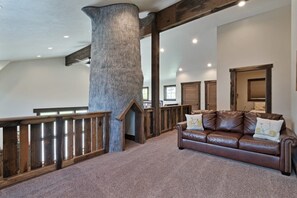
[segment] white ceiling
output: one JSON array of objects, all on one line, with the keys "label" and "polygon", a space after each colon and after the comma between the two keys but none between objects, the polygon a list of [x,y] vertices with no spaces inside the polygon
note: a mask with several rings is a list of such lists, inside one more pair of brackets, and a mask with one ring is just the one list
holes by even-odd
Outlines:
[{"label": "white ceiling", "polygon": [[[165,53],[160,53],[160,75],[161,81],[164,81],[176,78],[176,73],[179,67],[183,67],[183,71],[192,70],[198,67],[207,67],[207,63],[212,63],[215,68],[217,56],[216,54],[217,48],[217,27],[228,23],[236,21],[272,10],[289,5],[291,1],[289,0],[249,0],[246,5],[247,6],[241,8],[237,6],[232,7],[180,26],[161,33],[160,43],[160,47],[165,49]],[[146,38],[141,40],[142,69],[144,74],[144,82],[147,83],[151,80],[151,54],[149,50],[151,49],[151,38]],[[199,42],[195,45],[192,44],[192,39],[197,38]]]},{"label": "white ceiling", "polygon": [[[94,0],[0,0],[0,61],[6,60],[11,61],[17,60],[34,59],[40,54],[43,58],[65,56],[90,44],[91,36],[91,20],[80,10],[83,6],[96,5],[100,6],[108,4],[119,3],[135,3],[140,9],[140,11],[158,11],[179,1],[180,0]],[[66,35],[71,37],[67,39],[63,38]],[[48,47],[53,47],[53,50],[48,50]]]},{"label": "white ceiling", "polygon": [[[119,1],[111,0],[18,0],[0,0],[0,4],[3,7],[0,11],[0,68],[6,65],[10,61],[32,59],[37,59],[36,55],[40,55],[44,58],[65,56],[90,44],[91,36],[91,21],[81,10],[82,7],[90,5],[102,5],[125,2],[137,4],[141,11],[157,11],[169,6],[180,0],[123,0]],[[190,67],[205,67],[208,62],[212,62],[216,68],[216,30],[218,26],[232,22],[285,6],[290,4],[291,0],[249,0],[246,6],[242,8],[235,6],[172,29],[161,33],[161,47],[165,48],[165,53],[160,54],[161,80],[175,79],[176,73],[180,66],[185,70]],[[150,38],[141,39],[142,66],[145,82],[150,80],[151,57],[150,53],[151,47],[150,42]],[[197,46],[190,43],[195,36],[199,40]],[[63,38],[64,35],[70,35],[68,39]],[[53,47],[53,50],[48,50],[48,47]]]}]

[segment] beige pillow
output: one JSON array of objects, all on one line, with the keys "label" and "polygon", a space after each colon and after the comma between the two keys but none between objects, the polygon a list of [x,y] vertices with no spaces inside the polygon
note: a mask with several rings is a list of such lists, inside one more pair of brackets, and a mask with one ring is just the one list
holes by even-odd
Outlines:
[{"label": "beige pillow", "polygon": [[283,120],[272,120],[260,118],[257,118],[257,122],[255,130],[255,135],[254,133],[253,137],[258,138],[270,140],[274,141],[279,142],[280,132],[283,122]]},{"label": "beige pillow", "polygon": [[202,114],[194,114],[192,115],[186,114],[187,125],[187,129],[192,130],[202,130],[202,131],[204,130],[202,122]]}]

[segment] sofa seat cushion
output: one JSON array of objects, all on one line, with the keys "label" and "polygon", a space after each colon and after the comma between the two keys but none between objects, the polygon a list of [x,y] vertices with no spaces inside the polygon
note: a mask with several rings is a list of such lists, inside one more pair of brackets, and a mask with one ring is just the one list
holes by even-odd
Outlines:
[{"label": "sofa seat cushion", "polygon": [[213,144],[228,147],[234,148],[238,148],[238,142],[239,140],[242,136],[243,135],[239,133],[225,132],[219,131],[215,131],[211,133],[207,136],[207,142]]},{"label": "sofa seat cushion", "polygon": [[278,142],[267,140],[255,138],[252,137],[254,136],[248,135],[244,135],[239,141],[239,149],[255,152],[260,153],[266,154],[279,156],[280,152],[280,147]]},{"label": "sofa seat cushion", "polygon": [[184,130],[186,131],[182,131],[182,138],[185,139],[201,142],[206,142],[206,138],[209,133],[211,133],[211,131],[207,130],[202,131],[194,130]]}]

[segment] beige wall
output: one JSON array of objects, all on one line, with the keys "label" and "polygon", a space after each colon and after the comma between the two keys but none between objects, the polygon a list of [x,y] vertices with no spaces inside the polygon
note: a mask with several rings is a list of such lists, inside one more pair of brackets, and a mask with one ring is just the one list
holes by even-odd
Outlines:
[{"label": "beige wall", "polygon": [[259,70],[261,71],[240,72],[237,75],[237,110],[244,110],[249,111],[253,109],[254,107],[254,102],[250,102],[246,99],[248,99],[248,88],[247,90],[248,84],[248,79],[263,78],[265,78],[265,73],[267,73],[263,70]]},{"label": "beige wall", "polygon": [[272,112],[283,114],[290,128],[291,124],[291,93],[290,91],[291,83],[291,12],[290,5],[282,8],[236,22],[224,25],[218,28],[218,61],[217,79],[218,109],[230,109],[230,77],[229,68],[235,68],[273,63],[272,76]]},{"label": "beige wall", "polygon": [[0,71],[0,118],[6,117],[25,116],[33,115],[33,109],[36,108],[59,107],[84,106],[88,106],[89,68],[83,65],[74,65],[70,67],[66,67],[64,63],[65,59],[63,58],[54,58],[50,59],[42,59],[16,62],[12,62]]},{"label": "beige wall", "polygon": [[292,70],[291,75],[292,79],[291,94],[292,95],[291,100],[292,111],[292,115],[293,127],[296,134],[297,132],[297,101],[296,80],[296,67],[297,67],[296,63],[297,57],[296,58],[297,48],[297,0],[292,0],[292,6],[291,10],[292,10],[291,16],[292,20],[291,22],[292,26],[292,35],[291,33],[292,39],[292,47],[291,45],[292,51],[291,49],[292,55],[292,59],[291,64]]}]

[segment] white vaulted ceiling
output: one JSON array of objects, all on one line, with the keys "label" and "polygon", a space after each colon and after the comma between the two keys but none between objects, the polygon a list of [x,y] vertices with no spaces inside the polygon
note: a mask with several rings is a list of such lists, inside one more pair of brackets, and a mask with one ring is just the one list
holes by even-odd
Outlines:
[{"label": "white vaulted ceiling", "polygon": [[[100,6],[108,4],[119,3],[135,3],[140,9],[140,11],[158,11],[179,1],[177,0],[122,0],[118,1],[112,0],[0,0],[0,61],[5,60],[12,61],[17,60],[34,59],[40,54],[43,58],[50,57],[65,56],[90,44],[91,38],[91,20],[80,10],[83,6],[96,5]],[[67,40],[63,37],[67,35],[70,36]],[[52,47],[52,50],[48,50],[48,47]]]}]

